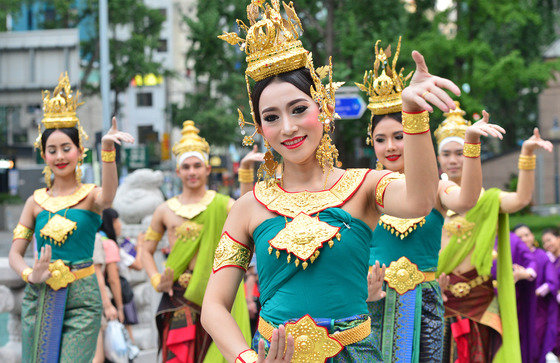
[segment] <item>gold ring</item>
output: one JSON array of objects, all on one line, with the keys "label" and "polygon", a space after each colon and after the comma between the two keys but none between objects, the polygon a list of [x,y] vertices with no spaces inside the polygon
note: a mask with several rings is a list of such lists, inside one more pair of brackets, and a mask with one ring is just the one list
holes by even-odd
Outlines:
[{"label": "gold ring", "polygon": [[426,98],[424,97],[429,93],[431,92],[427,90],[421,95],[422,98]]}]

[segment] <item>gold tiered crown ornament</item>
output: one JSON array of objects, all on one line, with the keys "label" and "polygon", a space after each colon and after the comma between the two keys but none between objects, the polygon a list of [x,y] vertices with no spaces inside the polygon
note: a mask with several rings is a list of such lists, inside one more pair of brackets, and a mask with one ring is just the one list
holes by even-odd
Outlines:
[{"label": "gold tiered crown ornament", "polygon": [[442,122],[434,132],[434,136],[436,137],[437,143],[439,146],[445,138],[453,137],[458,137],[464,140],[467,127],[471,125],[471,122],[467,121],[463,116],[467,113],[460,108],[460,103],[457,101],[455,101],[456,108],[447,113],[444,113],[445,120]]},{"label": "gold tiered crown ornament", "polygon": [[183,122],[182,136],[179,142],[178,142],[173,146],[172,150],[175,156],[179,156],[186,152],[198,152],[203,154],[207,156],[209,153],[210,147],[207,141],[203,138],[199,136],[199,129],[195,127],[194,121],[188,120]]},{"label": "gold tiered crown ornament", "polygon": [[[271,0],[269,5],[266,0],[253,0],[247,7],[248,26],[242,21],[238,19],[236,24],[247,34],[245,39],[241,38],[236,32],[225,33],[217,37],[233,45],[238,45],[246,52],[247,67],[245,74],[251,112],[252,122],[245,122],[242,112],[238,108],[239,120],[239,125],[245,135],[243,128],[247,124],[254,126],[256,130],[249,136],[244,136],[243,145],[248,146],[252,145],[258,128],[255,118],[255,112],[251,100],[249,77],[257,82],[268,77],[305,67],[309,68],[315,85],[311,89],[312,98],[318,103],[321,109],[320,121],[325,125],[329,124],[332,120],[339,117],[333,112],[329,111],[327,105],[334,107],[335,101],[334,95],[336,90],[343,83],[332,83],[332,65],[321,67],[315,70],[311,54],[304,48],[299,38],[298,30],[303,31],[301,23],[297,15],[292,2],[282,4],[287,17],[282,17],[279,0]],[[325,87],[320,80],[329,75],[329,82]]]},{"label": "gold tiered crown ornament", "polygon": [[[389,59],[391,56],[391,46],[389,45],[385,50],[379,46],[380,40],[375,43],[375,58],[373,70],[369,70],[364,73],[363,83],[355,83],[358,88],[366,93],[369,98],[368,108],[372,113],[372,115],[384,115],[402,111],[402,90],[406,87],[406,83],[411,77],[413,73],[412,70],[408,75],[403,76],[404,67],[398,73],[396,67],[400,49],[402,36],[399,39],[397,49],[390,66]],[[372,144],[371,139],[372,125],[370,121],[368,131],[367,144]],[[378,72],[381,67],[381,73]]]},{"label": "gold tiered crown ornament", "polygon": [[[49,90],[42,90],[43,110],[44,114],[41,122],[46,129],[61,128],[67,128],[78,127],[80,140],[80,146],[82,146],[82,140],[89,138],[82,128],[76,113],[77,107],[84,103],[79,101],[81,93],[78,90],[74,95],[72,91],[69,78],[66,71],[59,76],[58,84],[54,90],[52,96]],[[39,135],[35,143],[36,148],[41,149],[41,123],[38,127]],[[40,150],[42,154],[45,150]]]}]

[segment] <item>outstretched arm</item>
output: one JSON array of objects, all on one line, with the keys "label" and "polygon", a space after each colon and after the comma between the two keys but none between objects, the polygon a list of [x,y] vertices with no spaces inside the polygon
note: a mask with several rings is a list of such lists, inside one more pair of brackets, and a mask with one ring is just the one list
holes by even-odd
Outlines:
[{"label": "outstretched arm", "polygon": [[409,86],[402,91],[404,143],[404,168],[406,177],[405,181],[398,181],[388,184],[385,191],[384,203],[378,204],[380,211],[397,217],[408,218],[419,217],[427,215],[435,204],[438,185],[438,177],[436,159],[429,130],[429,112],[433,111],[432,105],[445,112],[455,108],[455,104],[445,90],[445,88],[459,96],[460,90],[453,82],[430,74],[423,57],[419,52],[413,51],[412,56],[416,64],[416,70]]},{"label": "outstretched arm", "polygon": [[553,144],[549,141],[543,140],[540,135],[539,129],[535,128],[532,136],[523,142],[520,158],[518,180],[516,192],[502,193],[500,208],[502,213],[514,213],[528,205],[531,201],[534,188],[534,173],[536,157],[534,151],[540,148],[552,153]]},{"label": "outstretched arm", "polygon": [[258,151],[258,146],[255,144],[250,152],[241,160],[239,169],[238,171],[239,175],[238,177],[240,185],[240,196],[252,190],[254,185],[254,169],[255,163],[259,163],[264,161],[264,153]]},{"label": "outstretched arm", "polygon": [[454,183],[450,181],[440,182],[440,187],[438,193],[442,207],[447,210],[448,209],[460,214],[465,213],[476,205],[481,192],[482,184],[482,175],[480,155],[480,136],[487,136],[502,139],[505,132],[503,128],[497,125],[488,123],[489,119],[489,115],[484,109],[483,119],[468,127],[465,134],[465,140],[463,168],[460,188]]},{"label": "outstretched arm", "polygon": [[94,201],[100,211],[101,210],[111,207],[118,185],[118,177],[115,159],[115,143],[121,145],[121,142],[133,143],[134,139],[130,134],[118,130],[116,119],[114,116],[112,122],[112,126],[106,135],[102,139],[102,181],[101,190]]}]

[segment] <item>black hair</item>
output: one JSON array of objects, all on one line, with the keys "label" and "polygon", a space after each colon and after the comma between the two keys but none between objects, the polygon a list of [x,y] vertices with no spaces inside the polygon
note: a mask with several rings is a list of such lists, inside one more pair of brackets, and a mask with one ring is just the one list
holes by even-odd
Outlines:
[{"label": "black hair", "polygon": [[512,232],[514,232],[520,228],[525,227],[529,229],[530,230],[529,226],[523,223],[518,223],[520,224],[515,225],[512,230]]},{"label": "black hair", "polygon": [[108,208],[103,210],[102,217],[102,223],[99,230],[106,234],[108,238],[116,242],[116,237],[117,239],[116,233],[114,227],[114,220],[118,218],[119,216],[118,212],[112,208]]},{"label": "black hair", "polygon": [[372,129],[371,127],[372,133],[379,122],[386,117],[388,117],[400,123],[402,123],[402,113],[400,112],[394,112],[396,113],[392,113],[381,115],[372,115],[371,121]]},{"label": "black hair", "polygon": [[67,135],[78,148],[80,148],[80,143],[79,132],[77,128],[72,127],[70,128],[53,128],[47,129],[42,133],[41,138],[41,150],[45,153],[45,149],[47,140],[52,133],[56,131],[60,131]]},{"label": "black hair", "polygon": [[259,126],[262,123],[260,118],[259,107],[260,96],[266,87],[276,79],[292,84],[297,88],[306,94],[311,97],[311,88],[314,84],[310,71],[308,68],[303,67],[295,70],[283,73],[266,78],[255,83],[251,94],[251,98],[255,119]]},{"label": "black hair", "polygon": [[559,233],[558,228],[547,228],[543,230],[542,233],[543,236],[548,233],[552,234],[556,237],[560,236],[559,235]]}]

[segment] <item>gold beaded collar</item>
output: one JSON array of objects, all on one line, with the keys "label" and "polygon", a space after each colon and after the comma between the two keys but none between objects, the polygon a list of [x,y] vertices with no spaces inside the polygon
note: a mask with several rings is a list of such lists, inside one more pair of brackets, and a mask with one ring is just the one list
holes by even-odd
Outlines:
[{"label": "gold beaded collar", "polygon": [[46,210],[50,212],[55,213],[59,211],[64,209],[69,208],[77,204],[87,197],[88,195],[96,186],[95,184],[82,184],[75,192],[69,195],[64,196],[56,197],[49,195],[46,188],[39,189],[34,192],[33,197],[36,203]]},{"label": "gold beaded collar", "polygon": [[213,200],[216,194],[216,192],[212,190],[207,190],[204,196],[199,202],[195,203],[187,204],[183,204],[179,201],[177,196],[170,199],[166,203],[167,205],[174,213],[183,218],[190,219],[194,218],[204,211]]},{"label": "gold beaded collar", "polygon": [[341,206],[345,201],[349,199],[360,186],[370,169],[347,169],[343,175],[330,189],[316,192],[303,191],[301,192],[288,192],[283,189],[277,184],[268,187],[262,182],[257,183],[254,188],[254,194],[256,199],[270,211],[274,212],[283,216],[294,218],[301,213],[309,215],[315,214],[323,210],[328,208]]},{"label": "gold beaded collar", "polygon": [[330,248],[334,245],[334,238],[340,241],[341,237],[339,232],[340,228],[332,226],[320,220],[318,215],[313,217],[310,215],[316,214],[326,209],[343,205],[356,191],[360,187],[369,171],[368,169],[349,169],[343,175],[330,189],[317,192],[304,191],[300,192],[287,192],[277,184],[267,187],[265,182],[260,182],[255,185],[254,192],[255,198],[269,210],[285,217],[293,218],[291,222],[286,221],[285,227],[270,241],[268,251],[270,255],[276,248],[276,257],[280,258],[280,251],[284,250],[287,254],[287,264],[292,262],[292,253],[295,257],[294,262],[296,267],[301,263],[304,270],[308,267],[308,259],[312,264],[319,255],[319,250],[327,241]]}]

